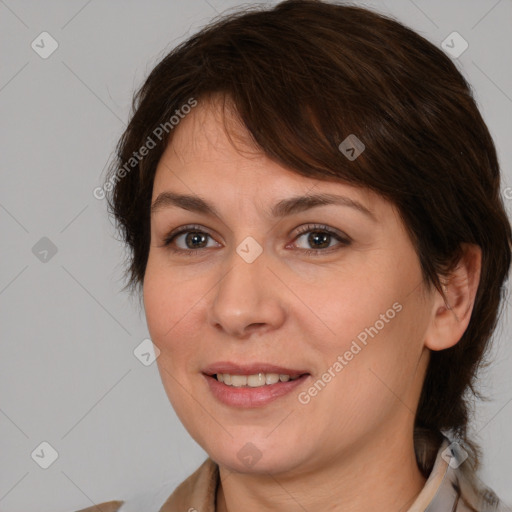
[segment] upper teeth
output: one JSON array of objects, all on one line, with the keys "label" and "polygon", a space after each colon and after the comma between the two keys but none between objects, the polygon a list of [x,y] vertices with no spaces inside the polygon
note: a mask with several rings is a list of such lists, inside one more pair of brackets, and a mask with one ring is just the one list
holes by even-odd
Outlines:
[{"label": "upper teeth", "polygon": [[275,384],[279,381],[284,382],[297,379],[300,376],[290,377],[290,375],[272,373],[260,373],[248,376],[244,375],[216,374],[217,380],[224,383],[224,384],[236,387],[246,386],[253,387],[257,387],[265,385]]}]

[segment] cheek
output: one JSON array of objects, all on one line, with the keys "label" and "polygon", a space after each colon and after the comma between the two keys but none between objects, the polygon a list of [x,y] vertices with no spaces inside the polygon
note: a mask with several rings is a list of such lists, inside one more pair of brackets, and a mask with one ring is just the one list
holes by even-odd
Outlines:
[{"label": "cheek", "polygon": [[402,284],[387,272],[369,272],[367,265],[363,270],[356,268],[346,269],[342,272],[333,271],[331,278],[318,279],[316,283],[312,281],[299,288],[294,287],[297,296],[305,298],[304,302],[309,310],[306,315],[297,315],[303,329],[310,333],[314,330],[316,342],[322,347],[321,351],[332,358],[333,351],[341,354],[350,349],[352,341],[358,340],[363,348],[365,342],[374,339],[386,336],[401,313]]},{"label": "cheek", "polygon": [[159,257],[154,257],[150,254],[144,279],[143,292],[145,314],[149,329],[154,338],[166,343],[166,339],[171,337],[182,321],[186,319],[196,304],[205,293],[199,286],[197,280],[186,279],[178,269],[169,268]]},{"label": "cheek", "polygon": [[[302,328],[310,333],[315,332],[314,343],[323,363],[318,369],[322,381],[330,381],[324,386],[320,383],[317,387],[320,391],[311,393],[324,396],[325,400],[319,399],[317,404],[338,404],[324,413],[343,423],[362,424],[366,421],[370,424],[385,415],[395,407],[400,406],[400,401],[396,396],[401,397],[416,385],[418,361],[422,353],[424,331],[428,322],[428,306],[422,299],[420,286],[421,276],[416,265],[402,265],[398,269],[396,264],[383,271],[381,266],[372,273],[367,265],[364,272],[352,272],[337,276],[337,281],[323,281],[323,286],[308,286],[307,303],[318,319],[310,315],[302,321]],[[321,329],[313,330],[312,325],[320,325]]]},{"label": "cheek", "polygon": [[190,399],[189,393],[184,393],[183,389],[191,389],[189,381],[190,374],[199,371],[191,366],[197,354],[197,337],[193,327],[200,325],[198,301],[201,296],[191,281],[180,280],[178,275],[165,269],[161,271],[155,266],[148,262],[143,289],[144,305],[147,324],[151,339],[161,352],[156,360],[163,386],[171,404],[183,423],[191,428],[189,424],[190,420],[186,411],[194,410],[194,401]]},{"label": "cheek", "polygon": [[179,273],[171,272],[167,269],[160,269],[148,261],[143,290],[145,315],[151,339],[161,352],[157,362],[174,372],[180,372],[185,369],[187,362],[191,360],[195,349],[192,339],[195,335],[194,326],[199,326],[204,320],[199,319],[201,298],[205,296],[205,291],[199,287],[197,281],[180,278]]}]

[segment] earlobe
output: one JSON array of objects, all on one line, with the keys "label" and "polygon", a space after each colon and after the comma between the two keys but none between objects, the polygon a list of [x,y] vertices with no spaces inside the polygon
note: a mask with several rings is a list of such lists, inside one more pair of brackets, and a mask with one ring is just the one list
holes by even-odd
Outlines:
[{"label": "earlobe", "polygon": [[481,248],[473,244],[462,244],[463,254],[456,267],[451,273],[442,280],[444,293],[446,297],[446,302],[440,293],[436,291],[432,306],[432,312],[431,321],[425,337],[425,346],[430,349],[438,351],[452,347],[461,339],[469,324],[480,279],[481,269]]}]

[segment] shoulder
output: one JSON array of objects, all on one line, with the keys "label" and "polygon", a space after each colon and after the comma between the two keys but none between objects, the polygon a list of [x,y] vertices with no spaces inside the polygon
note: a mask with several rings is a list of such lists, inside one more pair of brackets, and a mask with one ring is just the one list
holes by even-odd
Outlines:
[{"label": "shoulder", "polygon": [[215,503],[217,487],[219,482],[219,475],[218,466],[209,456],[200,466],[199,468],[180,484],[178,486],[165,502],[159,512],[171,512],[177,510],[185,510],[196,509],[202,512],[213,512],[215,509]]},{"label": "shoulder", "polygon": [[[173,492],[169,495],[170,490],[167,484],[161,489],[157,491],[153,491],[137,497],[123,501],[118,500],[99,503],[89,507],[74,512],[125,512],[148,510],[163,512],[173,512],[177,510],[182,510],[186,512],[192,508],[204,512],[214,512],[217,487],[219,480],[218,466],[209,456],[198,468],[176,487]],[[167,494],[161,494],[167,490]]]},{"label": "shoulder", "polygon": [[117,512],[120,508],[123,505],[124,501],[119,501],[115,500],[117,501],[112,501],[104,502],[76,511],[77,512]]},{"label": "shoulder", "polygon": [[219,479],[218,466],[209,456],[198,468],[175,488],[169,496],[170,489],[166,483],[163,487],[126,500],[116,500],[99,503],[73,512],[125,512],[148,510],[163,512],[172,512],[179,510],[189,511],[191,507],[202,512],[210,512],[215,510],[215,504],[216,492]]}]

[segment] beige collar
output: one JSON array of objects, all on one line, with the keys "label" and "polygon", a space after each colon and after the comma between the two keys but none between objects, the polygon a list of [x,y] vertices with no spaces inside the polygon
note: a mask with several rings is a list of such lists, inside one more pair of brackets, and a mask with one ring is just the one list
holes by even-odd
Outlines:
[{"label": "beige collar", "polygon": [[[172,512],[176,510],[182,510],[187,511],[193,509],[203,512],[215,512],[216,493],[219,482],[219,469],[217,464],[209,457],[193,474],[178,486],[161,508],[159,512]],[[440,448],[432,471],[423,489],[407,512],[424,512],[438,494],[441,499],[439,491],[444,480],[448,485],[446,478],[449,465],[440,454],[448,447],[449,443],[446,439]],[[451,510],[457,494],[451,493],[444,493],[442,497],[444,510]]]}]

